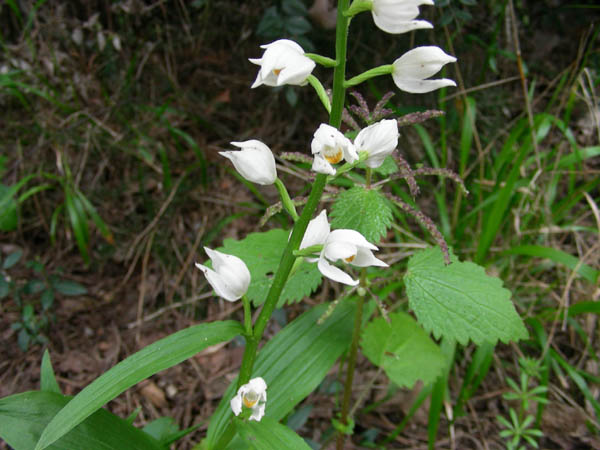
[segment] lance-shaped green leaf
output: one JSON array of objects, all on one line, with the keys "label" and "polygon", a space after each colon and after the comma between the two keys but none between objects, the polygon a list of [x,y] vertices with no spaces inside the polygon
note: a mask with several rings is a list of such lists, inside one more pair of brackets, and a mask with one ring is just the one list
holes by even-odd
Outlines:
[{"label": "lance-shaped green leaf", "polygon": [[487,275],[482,267],[470,262],[461,262],[451,253],[451,264],[446,266],[440,249],[436,247],[418,253],[410,258],[404,279],[410,306],[415,313],[420,324],[437,338],[442,336],[465,345],[470,339],[477,344],[485,342],[495,343],[499,339],[505,342],[527,338],[528,334],[510,299],[511,295],[510,291],[504,288],[501,280]]},{"label": "lance-shaped green leaf", "polygon": [[445,359],[439,348],[411,316],[402,312],[396,312],[389,315],[390,323],[381,317],[373,320],[365,329],[362,336],[361,347],[364,354],[372,363],[384,369],[385,373],[393,382],[399,386],[411,388],[417,380],[421,380],[425,384],[432,382],[437,378],[446,364]]},{"label": "lance-shaped green leaf", "polygon": [[370,242],[375,243],[379,242],[381,236],[385,235],[389,226],[391,225],[393,217],[391,209],[388,202],[378,190],[374,189],[366,189],[360,186],[356,186],[339,194],[331,210],[332,224],[333,228],[353,229],[359,232]]},{"label": "lance-shaped green leaf", "polygon": [[[267,401],[265,411],[265,416],[277,421],[281,419],[318,386],[337,359],[348,347],[351,340],[355,303],[347,298],[339,304],[330,316],[321,325],[317,324],[318,319],[324,314],[329,305],[322,304],[306,312],[289,324],[264,346],[258,354],[253,371],[253,377],[261,377],[267,382]],[[211,420],[207,434],[207,448],[212,448],[227,426],[232,415],[230,401],[234,394],[237,380],[234,380],[225,393]]]},{"label": "lance-shaped green leaf", "polygon": [[[267,232],[250,234],[243,240],[225,239],[223,247],[219,251],[237,256],[243,260],[251,272],[251,282],[246,296],[256,305],[262,304],[272,283],[272,276],[278,269],[283,251],[288,242],[289,232],[282,229],[274,229]],[[321,281],[321,276],[315,264],[302,262],[294,274],[290,276],[282,292],[278,305],[281,306],[287,302],[298,301],[312,293],[319,285]]]},{"label": "lance-shaped green leaf", "polygon": [[[35,447],[37,441],[46,426],[56,414],[68,403],[71,398],[53,392],[37,391],[31,391],[0,399],[0,437],[16,450],[30,450]],[[96,450],[117,449],[140,450],[164,450],[157,440],[120,418],[104,409],[100,409],[88,417],[76,427],[64,435],[48,448],[55,450]]]},{"label": "lance-shaped green leaf", "polygon": [[95,411],[133,385],[161,371],[177,364],[212,345],[229,340],[244,331],[240,323],[233,321],[221,321],[193,326],[175,333],[150,345],[125,359],[95,380],[70,401],[53,419],[44,431],[37,445],[36,450],[44,449],[67,433]]},{"label": "lance-shaped green leaf", "polygon": [[236,420],[236,428],[240,436],[240,440],[245,444],[244,448],[258,450],[309,450],[311,449],[302,438],[289,428],[268,417],[264,417],[260,422]]}]

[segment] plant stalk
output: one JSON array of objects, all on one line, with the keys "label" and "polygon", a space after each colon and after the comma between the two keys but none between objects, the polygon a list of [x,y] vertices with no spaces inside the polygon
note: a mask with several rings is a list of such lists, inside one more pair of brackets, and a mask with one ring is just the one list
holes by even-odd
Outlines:
[{"label": "plant stalk", "polygon": [[[238,388],[249,381],[256,356],[258,346],[271,315],[277,304],[284,286],[296,259],[292,252],[298,249],[309,222],[320,201],[327,179],[327,175],[318,173],[306,204],[298,220],[295,224],[287,245],[284,250],[280,264],[268,293],[263,307],[254,326],[253,337],[248,337],[238,380]],[[338,5],[336,36],[336,58],[337,64],[334,69],[334,79],[331,112],[329,123],[337,128],[341,125],[341,120],[345,96],[344,80],[345,76],[347,39],[349,19],[342,14],[348,7],[349,0],[339,0]]]},{"label": "plant stalk", "polygon": [[[342,425],[348,425],[348,419],[353,383],[353,377],[355,369],[363,315],[363,309],[365,296],[359,293],[359,297],[357,303],[351,344],[346,371],[346,380],[345,380],[340,419]],[[338,430],[336,442],[336,450],[344,450],[345,434]],[[361,287],[366,287],[366,269],[361,269],[360,284]]]}]

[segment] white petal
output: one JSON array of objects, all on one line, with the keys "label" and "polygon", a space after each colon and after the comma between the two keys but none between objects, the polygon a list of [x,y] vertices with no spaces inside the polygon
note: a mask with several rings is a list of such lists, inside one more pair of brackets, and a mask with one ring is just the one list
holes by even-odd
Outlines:
[{"label": "white petal", "polygon": [[349,263],[351,264],[360,267],[376,266],[383,267],[388,267],[388,264],[380,260],[374,256],[370,249],[363,248],[359,248],[356,256],[354,260]]},{"label": "white petal", "polygon": [[[251,278],[250,273],[245,263],[241,259],[236,256],[223,253],[216,250],[213,250],[205,246],[204,249],[213,263],[213,266],[217,273],[222,275],[226,278],[235,278],[243,286],[245,285],[246,289],[250,282]],[[231,273],[231,276],[226,274]]]},{"label": "white petal", "polygon": [[376,246],[368,242],[364,237],[364,236],[357,231],[349,229],[339,229],[331,232],[328,238],[328,242],[347,242],[352,244],[358,247],[364,247],[373,250],[379,250]]},{"label": "white petal", "polygon": [[315,132],[312,139],[311,144],[311,150],[312,154],[321,153],[324,147],[336,147],[336,133],[340,132],[334,127],[324,123],[323,122]]},{"label": "white petal", "polygon": [[335,281],[352,286],[356,286],[359,282],[358,280],[353,280],[350,276],[340,269],[332,265],[323,257],[321,257],[318,262],[318,268],[321,273],[326,277]]},{"label": "white petal", "polygon": [[237,171],[246,179],[251,182],[263,185],[269,185],[274,183],[277,176],[275,160],[272,151],[263,143],[257,140],[251,140],[243,142],[232,142],[231,144],[243,149],[239,151],[232,151],[218,152],[223,156],[232,161]]},{"label": "white petal", "polygon": [[344,147],[343,146],[344,158],[347,162],[352,163],[356,161],[359,157],[357,152],[353,144],[349,142],[349,145],[348,145]]},{"label": "white petal", "polygon": [[373,0],[372,13],[376,26],[386,32],[395,34],[404,33],[413,30],[423,28],[430,28],[434,27],[428,22],[419,20],[414,20],[419,14],[419,5],[433,5],[433,0]]},{"label": "white petal", "polygon": [[236,416],[240,414],[242,410],[242,396],[238,391],[238,394],[230,400],[230,405],[232,410]]},{"label": "white petal", "polygon": [[248,386],[250,391],[251,390],[256,393],[260,396],[262,396],[266,391],[267,387],[266,383],[262,377],[255,377],[248,382],[246,386]]},{"label": "white petal", "polygon": [[310,221],[308,225],[299,248],[301,249],[316,245],[320,245],[324,244],[330,232],[330,226],[327,219],[326,210],[322,210],[319,215]]},{"label": "white petal", "polygon": [[260,421],[264,415],[265,413],[265,403],[258,403],[252,409],[252,413],[249,418],[249,420],[251,420]]},{"label": "white petal", "polygon": [[312,170],[318,173],[321,173],[329,175],[335,175],[336,171],[323,157],[317,154],[314,158],[312,166]]},{"label": "white petal", "polygon": [[342,259],[344,260],[348,258],[355,257],[358,251],[356,246],[349,242],[344,242],[340,241],[336,242],[334,241],[332,242],[328,242],[323,249],[324,255],[326,258],[332,261],[336,261]]},{"label": "white petal", "polygon": [[364,151],[368,152],[369,156],[365,163],[367,166],[372,168],[380,166],[387,155],[391,154],[396,148],[399,135],[397,121],[392,119],[386,119],[369,126],[360,131],[355,140],[355,146],[359,152]]},{"label": "white petal", "polygon": [[[228,301],[232,302],[238,300],[243,294],[238,295],[237,291],[232,290],[232,286],[226,281],[225,281],[221,275],[210,269],[203,272],[207,280],[218,296]],[[199,267],[198,263],[196,267]]]},{"label": "white petal", "polygon": [[455,87],[456,83],[450,79],[445,79],[426,80],[397,78],[396,76],[392,75],[395,83],[398,88],[406,92],[418,94],[430,92],[444,87],[451,86]]},{"label": "white petal", "polygon": [[425,79],[430,77],[437,73],[447,63],[455,62],[456,58],[447,54],[437,46],[425,46],[418,47],[405,53],[393,63],[393,74],[395,82],[397,77],[403,79]]}]

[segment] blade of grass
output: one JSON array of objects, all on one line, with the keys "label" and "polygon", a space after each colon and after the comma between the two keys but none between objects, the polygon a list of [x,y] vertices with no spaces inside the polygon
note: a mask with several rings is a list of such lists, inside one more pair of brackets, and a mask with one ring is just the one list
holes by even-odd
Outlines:
[{"label": "blade of grass", "polygon": [[561,250],[538,245],[523,245],[511,248],[503,252],[503,254],[522,255],[548,259],[565,266],[574,271],[590,282],[595,283],[598,278],[600,271],[596,270],[592,267],[584,263],[578,258]]}]

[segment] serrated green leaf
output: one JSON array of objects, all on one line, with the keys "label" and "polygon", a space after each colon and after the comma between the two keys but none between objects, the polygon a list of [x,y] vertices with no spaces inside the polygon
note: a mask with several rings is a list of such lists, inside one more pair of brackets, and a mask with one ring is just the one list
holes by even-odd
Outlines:
[{"label": "serrated green leaf", "polygon": [[426,385],[432,382],[439,376],[446,364],[445,359],[439,348],[411,316],[402,312],[396,312],[389,315],[390,323],[381,317],[373,320],[365,329],[362,336],[361,347],[364,354],[375,365],[383,368],[387,376],[398,386],[411,388],[417,380],[421,380]]},{"label": "serrated green leaf", "polygon": [[364,187],[356,186],[341,193],[333,204],[331,212],[332,221],[331,223],[333,228],[353,229],[359,232],[369,241],[373,243],[379,242],[381,236],[385,235],[389,226],[391,225],[393,217],[392,211],[385,197],[377,189],[365,189]]},{"label": "serrated green leaf", "polygon": [[236,427],[247,449],[262,450],[309,450],[311,449],[302,438],[289,428],[268,417],[264,417],[260,422],[254,421],[246,421],[236,420]]},{"label": "serrated green leaf", "polygon": [[410,258],[404,279],[411,308],[415,313],[420,324],[437,338],[441,336],[466,344],[470,339],[477,344],[485,342],[495,343],[499,339],[504,342],[528,338],[528,333],[510,300],[511,292],[504,288],[501,280],[487,275],[482,267],[470,262],[461,262],[451,253],[452,264],[445,266],[441,250],[436,247],[418,253]]},{"label": "serrated green leaf", "polygon": [[122,361],[87,386],[62,409],[56,415],[50,422],[42,434],[40,440],[35,448],[39,450],[46,448],[67,433],[101,407],[130,387],[156,373],[179,363],[190,357],[209,346],[222,342],[228,341],[237,335],[243,333],[243,329],[239,322],[231,321],[218,321],[210,323],[197,325],[179,331],[167,337],[153,343]]},{"label": "serrated green leaf", "polygon": [[[248,298],[257,306],[263,303],[271,285],[273,275],[278,269],[283,251],[288,241],[289,231],[277,229],[266,232],[249,234],[244,240],[225,239],[223,247],[219,251],[239,257],[246,263],[251,274],[251,282],[247,294]],[[319,285],[321,281],[321,275],[315,264],[310,264],[306,262],[302,262],[299,268],[287,281],[279,300],[278,306],[282,306],[286,303],[296,302],[311,294]]]},{"label": "serrated green leaf", "polygon": [[[60,409],[65,406],[71,398],[53,392],[31,391],[0,399],[0,437],[8,443],[14,450],[31,450],[45,427]],[[54,450],[104,450],[108,449],[153,450],[164,450],[157,441],[147,434],[106,410],[100,409],[48,448]]]}]

